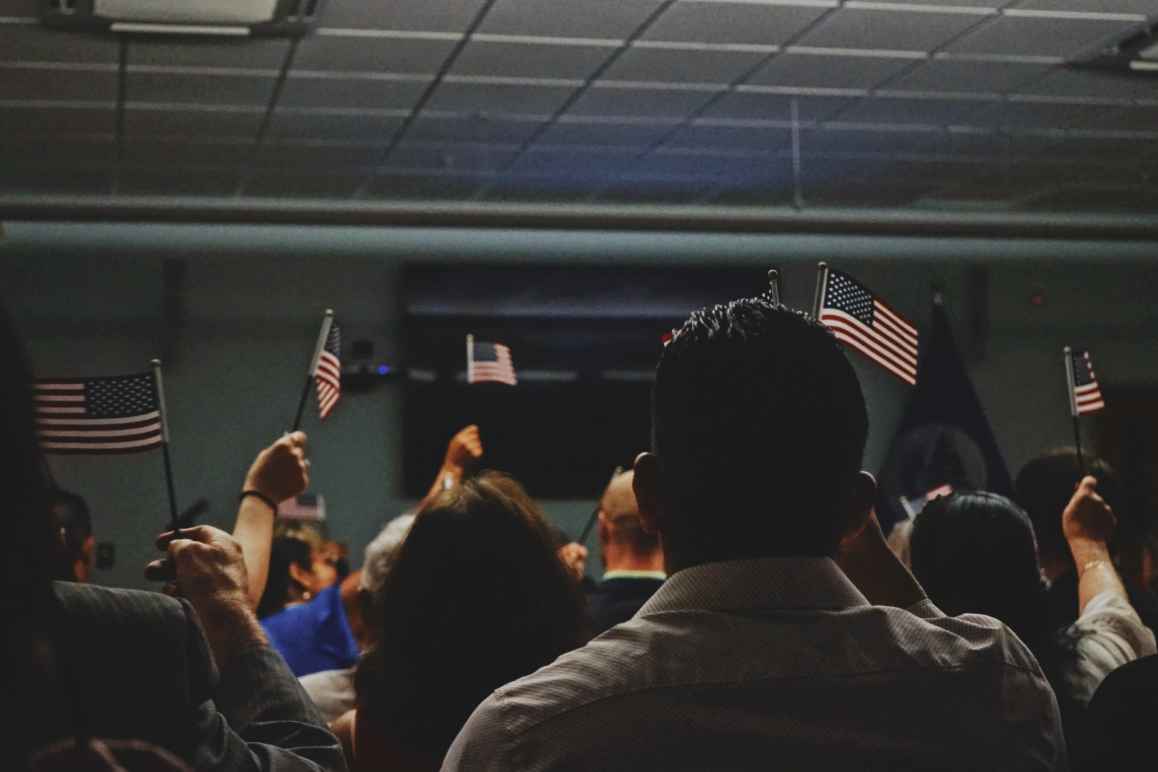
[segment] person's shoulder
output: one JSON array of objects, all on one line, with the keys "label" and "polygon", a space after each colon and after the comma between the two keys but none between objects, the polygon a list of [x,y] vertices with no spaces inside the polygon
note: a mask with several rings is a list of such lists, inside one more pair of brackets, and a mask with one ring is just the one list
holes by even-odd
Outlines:
[{"label": "person's shoulder", "polygon": [[86,620],[92,622],[99,622],[100,626],[144,624],[148,625],[165,624],[186,624],[186,614],[183,604],[176,599],[160,593],[146,591],[58,581],[54,582],[53,589],[68,621]]}]

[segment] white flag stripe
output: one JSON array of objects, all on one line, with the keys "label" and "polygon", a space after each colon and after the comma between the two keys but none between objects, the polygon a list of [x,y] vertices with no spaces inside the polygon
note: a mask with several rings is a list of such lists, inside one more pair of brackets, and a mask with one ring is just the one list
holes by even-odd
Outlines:
[{"label": "white flag stripe", "polygon": [[[874,320],[874,326],[880,326],[882,334],[887,335],[896,340],[899,346],[916,356],[917,350],[917,337],[900,328],[895,325],[887,318],[881,315],[877,314]],[[882,307],[879,302],[876,302],[876,310],[881,311]]]},{"label": "white flag stripe", "polygon": [[103,419],[89,418],[76,419],[64,418],[46,418],[42,417],[37,419],[38,423],[44,425],[75,425],[82,422],[85,426],[94,425],[110,426],[137,423],[154,419],[159,419],[160,415],[159,411],[153,411],[149,413],[121,418],[107,418]]},{"label": "white flag stripe", "polygon": [[881,337],[880,333],[865,325],[854,317],[836,309],[823,309],[820,319],[827,325],[834,328],[839,327],[852,333],[861,335],[876,349],[881,356],[890,360],[898,367],[915,375],[917,366],[916,356],[901,351]]},{"label": "white flag stripe", "polygon": [[1079,414],[1083,414],[1099,410],[1105,407],[1105,403],[1102,401],[1098,401],[1093,403],[1078,406],[1077,411]]},{"label": "white flag stripe", "polygon": [[39,394],[35,396],[37,404],[60,403],[83,403],[85,399],[84,395],[64,394]]},{"label": "white flag stripe", "polygon": [[47,450],[94,450],[107,449],[111,450],[120,449],[138,448],[161,444],[160,434],[155,434],[152,438],[138,440],[114,442],[71,442],[49,441],[42,444],[43,448]]},{"label": "white flag stripe", "polygon": [[37,414],[64,415],[62,414],[75,415],[82,415],[86,412],[84,407],[63,407],[43,405],[37,405]]},{"label": "white flag stripe", "polygon": [[899,368],[890,361],[883,358],[873,352],[862,339],[838,329],[834,329],[834,334],[837,339],[859,350],[874,361],[904,381],[910,384],[915,384],[916,380],[915,376]]},{"label": "white flag stripe", "polygon": [[159,422],[135,428],[127,429],[105,429],[95,430],[91,429],[71,430],[63,429],[43,430],[39,432],[41,437],[125,437],[134,435],[153,434],[160,432],[161,426]]},{"label": "white flag stripe", "polygon": [[84,383],[41,383],[34,384],[37,391],[83,391],[85,387]]},{"label": "white flag stripe", "polygon": [[875,309],[880,312],[897,327],[909,336],[915,341],[918,337],[918,331],[910,324],[878,300],[874,298]]},{"label": "white flag stripe", "polygon": [[1085,385],[1075,387],[1075,393],[1079,394],[1092,393],[1100,392],[1097,382]]}]

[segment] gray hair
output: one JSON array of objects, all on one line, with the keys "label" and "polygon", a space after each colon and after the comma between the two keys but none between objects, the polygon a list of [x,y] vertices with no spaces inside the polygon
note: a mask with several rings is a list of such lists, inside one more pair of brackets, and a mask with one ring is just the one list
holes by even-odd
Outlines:
[{"label": "gray hair", "polygon": [[380,591],[399,550],[415,519],[415,515],[409,513],[398,516],[387,523],[378,534],[365,548],[360,584],[360,588],[375,593]]}]

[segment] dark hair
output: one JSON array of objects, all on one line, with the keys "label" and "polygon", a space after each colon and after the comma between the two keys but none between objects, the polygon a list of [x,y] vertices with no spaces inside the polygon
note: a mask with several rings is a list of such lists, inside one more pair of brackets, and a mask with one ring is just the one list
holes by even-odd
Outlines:
[{"label": "dark hair", "polygon": [[57,579],[76,580],[74,564],[83,559],[86,542],[93,536],[91,513],[85,499],[77,494],[57,488],[52,491],[52,503],[53,525],[62,537],[62,559],[57,572]]},{"label": "dark hair", "polygon": [[[1017,475],[1014,498],[1027,512],[1035,531],[1040,552],[1043,556],[1068,559],[1070,554],[1062,529],[1061,516],[1082,477],[1081,466],[1075,449],[1070,446],[1051,450],[1027,462]],[[1085,459],[1087,472],[1099,480],[1098,492],[1115,511],[1120,523],[1128,526],[1129,518],[1119,508],[1125,504],[1116,473],[1103,459],[1087,455]]]},{"label": "dark hair", "polygon": [[1049,635],[1045,588],[1038,563],[1034,531],[1026,513],[1008,498],[987,492],[957,492],[930,502],[916,518],[911,535],[911,569],[933,602],[947,614],[978,613],[995,617],[1008,625],[1041,658]]},{"label": "dark hair", "polygon": [[290,574],[290,565],[295,564],[307,571],[312,570],[312,550],[310,544],[303,540],[292,536],[279,536],[272,540],[267,582],[258,606],[257,615],[262,618],[281,611],[289,601],[290,589],[294,582]]},{"label": "dark hair", "polygon": [[6,376],[0,378],[0,466],[0,489],[5,491],[5,538],[1,540],[3,553],[3,608],[7,609],[45,601],[60,558],[59,540],[52,526],[50,479],[36,431],[31,369],[16,331],[4,309],[0,306],[0,358],[5,364]]},{"label": "dark hair", "polygon": [[663,535],[670,550],[673,534],[707,560],[780,555],[834,555],[840,536],[839,500],[861,463],[869,425],[864,397],[853,369],[831,332],[801,313],[758,299],[743,299],[697,311],[679,328],[661,356],[653,393],[653,447],[662,464],[665,503],[679,522],[667,524]]},{"label": "dark hair", "polygon": [[381,597],[379,642],[363,657],[356,676],[359,723],[366,721],[410,750],[442,755],[473,710],[492,690],[551,662],[559,655],[584,643],[583,607],[579,589],[555,553],[553,538],[543,515],[512,479],[493,472],[486,472],[438,495],[418,514],[385,581]]}]

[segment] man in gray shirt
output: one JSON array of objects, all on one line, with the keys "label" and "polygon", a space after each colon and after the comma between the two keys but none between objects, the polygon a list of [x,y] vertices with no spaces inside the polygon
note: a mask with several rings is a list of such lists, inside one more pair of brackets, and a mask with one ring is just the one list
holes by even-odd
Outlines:
[{"label": "man in gray shirt", "polygon": [[634,486],[643,522],[662,537],[669,579],[632,619],[552,664],[491,694],[473,713],[444,760],[443,770],[534,770],[977,769],[1065,769],[1067,765],[1056,700],[1032,654],[1001,622],[981,615],[944,616],[889,550],[871,513],[875,482],[860,467],[868,426],[865,402],[853,369],[830,332],[802,315],[761,300],[743,300],[693,313],[661,354],[653,396],[653,451],[637,458]]}]

